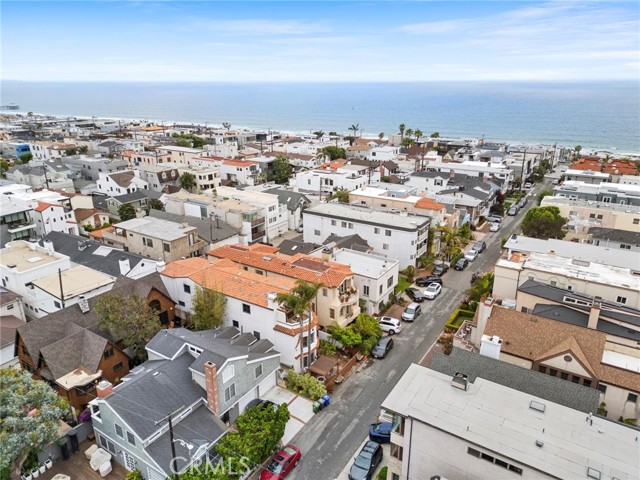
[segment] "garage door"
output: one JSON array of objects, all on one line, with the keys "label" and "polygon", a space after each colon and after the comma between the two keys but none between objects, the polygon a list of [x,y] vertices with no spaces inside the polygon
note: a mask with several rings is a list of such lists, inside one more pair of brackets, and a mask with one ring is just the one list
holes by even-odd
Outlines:
[{"label": "garage door", "polygon": [[166,480],[166,476],[165,476],[161,474],[149,467],[148,468],[148,480]]}]

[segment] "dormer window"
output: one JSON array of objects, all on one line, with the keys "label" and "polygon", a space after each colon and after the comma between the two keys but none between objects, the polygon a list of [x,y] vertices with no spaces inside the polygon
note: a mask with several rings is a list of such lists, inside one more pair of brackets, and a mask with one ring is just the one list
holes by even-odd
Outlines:
[{"label": "dormer window", "polygon": [[191,345],[188,345],[188,348],[189,352],[197,358],[203,351],[202,349]]}]

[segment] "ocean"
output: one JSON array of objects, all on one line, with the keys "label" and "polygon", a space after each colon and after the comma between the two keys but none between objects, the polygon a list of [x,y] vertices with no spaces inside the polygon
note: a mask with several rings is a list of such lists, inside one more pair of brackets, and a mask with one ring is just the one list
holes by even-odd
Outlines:
[{"label": "ocean", "polygon": [[351,125],[358,124],[364,137],[375,137],[381,132],[386,135],[397,133],[401,123],[414,130],[419,129],[425,134],[436,132],[447,138],[482,138],[486,140],[569,146],[581,145],[584,151],[608,151],[615,154],[640,153],[640,85],[636,82],[551,83],[509,82],[339,83],[66,83],[0,81],[0,104],[19,104],[21,111],[66,116],[155,120],[170,124],[180,122],[220,125],[225,121],[234,128],[269,129],[286,132],[303,133],[320,130],[349,134]]}]

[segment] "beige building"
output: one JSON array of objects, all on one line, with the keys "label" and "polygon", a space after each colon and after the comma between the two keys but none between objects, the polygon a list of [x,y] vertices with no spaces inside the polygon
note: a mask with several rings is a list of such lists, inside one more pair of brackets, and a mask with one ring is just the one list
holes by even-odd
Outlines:
[{"label": "beige building", "polygon": [[97,232],[92,232],[92,237],[96,238],[106,244],[115,246],[131,252],[146,256],[153,259],[159,259],[166,262],[202,255],[205,251],[206,243],[199,238],[197,228],[191,226],[152,217],[145,217],[125,221]]},{"label": "beige building", "polygon": [[640,207],[631,205],[623,205],[592,200],[572,199],[565,197],[548,196],[543,199],[541,206],[555,206],[559,208],[562,216],[568,219],[568,232],[564,239],[569,240],[584,240],[588,238],[588,230],[593,227],[599,227],[636,232],[640,231]]},{"label": "beige building", "polygon": [[355,282],[355,275],[347,265],[326,261],[308,255],[298,254],[291,256],[279,254],[278,248],[260,244],[255,244],[250,246],[236,245],[226,245],[210,251],[208,255],[219,258],[225,258],[242,265],[244,269],[260,275],[282,277],[314,283],[319,283],[321,287],[311,309],[318,315],[320,326],[324,328],[337,324],[344,327],[353,321],[360,312],[359,301],[360,297]]}]

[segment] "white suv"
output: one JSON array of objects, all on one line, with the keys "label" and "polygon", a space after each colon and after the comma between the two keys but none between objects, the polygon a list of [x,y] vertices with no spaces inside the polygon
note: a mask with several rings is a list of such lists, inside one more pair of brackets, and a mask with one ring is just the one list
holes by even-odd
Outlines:
[{"label": "white suv", "polygon": [[383,316],[378,320],[383,332],[387,332],[390,336],[397,333],[400,333],[402,329],[401,324],[399,320],[388,316]]}]

